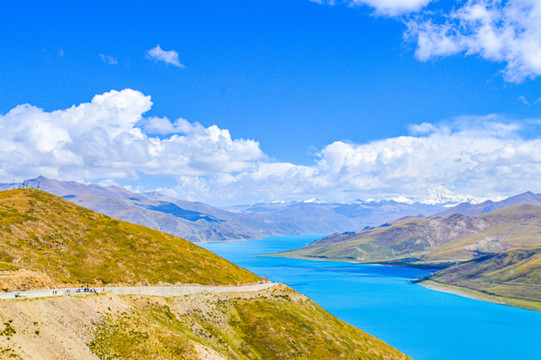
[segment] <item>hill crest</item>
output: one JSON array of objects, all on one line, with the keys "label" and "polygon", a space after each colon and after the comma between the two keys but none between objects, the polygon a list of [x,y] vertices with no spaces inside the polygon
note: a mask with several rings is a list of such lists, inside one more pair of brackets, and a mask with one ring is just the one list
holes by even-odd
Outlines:
[{"label": "hill crest", "polygon": [[14,276],[24,273],[28,275],[19,283],[20,287],[30,287],[40,284],[63,286],[78,284],[132,284],[191,283],[220,285],[256,282],[262,280],[258,276],[233,264],[222,258],[185,240],[139,225],[123,222],[81,207],[61,198],[39,190],[27,189],[0,192],[0,236],[3,240],[0,244],[0,269]]}]

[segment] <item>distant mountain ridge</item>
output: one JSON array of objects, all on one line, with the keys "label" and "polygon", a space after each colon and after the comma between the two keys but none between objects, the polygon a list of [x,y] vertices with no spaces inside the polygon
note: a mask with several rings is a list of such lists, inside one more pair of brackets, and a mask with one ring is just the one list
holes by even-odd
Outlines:
[{"label": "distant mountain ridge", "polygon": [[[253,226],[247,221],[243,221],[242,217],[228,212],[205,205],[172,199],[154,194],[138,194],[117,186],[101,186],[93,184],[88,185],[73,181],[62,181],[40,177],[25,182],[30,186],[38,187],[47,192],[64,198],[79,205],[121,220],[142,225],[196,242],[238,240],[267,236],[271,232],[263,227]],[[0,190],[12,188],[17,184],[1,184]]]},{"label": "distant mountain ridge", "polygon": [[466,202],[440,212],[433,215],[436,216],[445,217],[456,213],[469,216],[473,216],[516,205],[521,205],[525,204],[532,205],[541,205],[541,194],[536,194],[529,191],[496,202],[489,200],[478,204],[474,204]]},{"label": "distant mountain ridge", "polygon": [[[436,205],[417,203],[403,203],[392,200],[385,200],[381,201],[359,201],[347,203],[330,203],[311,201],[260,203],[248,205],[239,205],[226,208],[238,213],[262,216],[266,219],[278,223],[289,223],[298,228],[303,229],[303,233],[321,234],[334,232],[353,231],[359,230],[367,226],[376,226],[400,217],[409,216],[425,216],[444,209],[444,205]],[[336,231],[327,231],[334,228]],[[321,231],[312,231],[317,229]]]},{"label": "distant mountain ridge", "polygon": [[360,231],[332,235],[314,242],[302,248],[281,253],[284,256],[319,259],[354,261],[368,263],[380,262],[445,267],[456,262],[467,261],[481,255],[503,251],[515,248],[522,248],[541,245],[541,206],[529,205],[518,205],[475,216],[467,216],[455,213],[444,218],[433,216],[424,218],[408,217],[374,228],[368,228]]},{"label": "distant mountain ridge", "polygon": [[[156,192],[135,193],[117,186],[88,185],[72,181],[62,181],[39,177],[26,182],[33,187],[40,186],[43,190],[64,198],[77,204],[118,219],[150,227],[195,242],[243,240],[278,235],[325,234],[361,229],[366,226],[376,226],[398,217],[424,215],[444,210],[444,206],[413,203],[402,203],[394,201],[339,203],[324,203],[316,201],[282,202],[263,204],[242,205],[221,209],[199,202],[175,199]],[[21,184],[0,184],[0,190],[16,188]]]}]

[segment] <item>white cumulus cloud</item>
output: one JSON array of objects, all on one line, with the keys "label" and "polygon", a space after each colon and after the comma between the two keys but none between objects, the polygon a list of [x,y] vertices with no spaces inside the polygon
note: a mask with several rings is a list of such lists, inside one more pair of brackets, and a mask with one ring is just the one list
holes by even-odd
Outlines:
[{"label": "white cumulus cloud", "polygon": [[469,0],[464,3],[457,1],[458,7],[447,14],[440,15],[432,12],[423,14],[411,20],[408,25],[407,37],[417,42],[416,56],[421,60],[461,53],[468,55],[477,55],[485,59],[506,64],[503,74],[507,81],[518,82],[541,75],[541,0]]},{"label": "white cumulus cloud", "polygon": [[119,183],[124,179],[135,179],[140,172],[148,177],[176,179],[178,186],[164,190],[179,197],[216,204],[317,198],[328,201],[347,201],[359,198],[387,199],[407,198],[429,202],[451,200],[497,198],[529,190],[538,192],[541,175],[541,139],[531,136],[538,132],[541,121],[535,119],[519,122],[494,114],[478,117],[461,117],[440,123],[423,123],[410,126],[410,134],[360,144],[337,140],[315,152],[313,165],[301,165],[273,160],[264,154],[257,141],[233,138],[228,130],[214,125],[208,127],[180,118],[173,121],[163,117],[144,117],[152,106],[151,98],[138,91],[127,89],[97,95],[89,102],[50,112],[28,104],[18,106],[0,117],[0,182],[13,182],[40,175],[67,180],[100,181]]},{"label": "white cumulus cloud", "polygon": [[404,38],[417,44],[415,55],[420,61],[460,54],[468,56],[478,56],[486,60],[505,64],[502,73],[506,81],[520,83],[527,79],[532,79],[541,76],[541,0],[454,0],[451,5],[429,0],[309,0],[317,3],[330,5],[345,4],[351,6],[365,5],[374,8],[377,15],[396,17],[407,24]]},{"label": "white cumulus cloud", "polygon": [[[248,170],[253,161],[264,158],[257,141],[232,138],[228,130],[213,126],[207,127],[181,119],[170,125],[166,132],[168,136],[160,138],[144,131],[147,126],[154,129],[155,118],[144,118],[143,114],[152,107],[150,97],[134,90],[127,89],[122,91],[111,91],[94,97],[91,102],[73,106],[67,109],[48,112],[28,104],[17,106],[5,115],[0,115],[0,163],[2,170],[0,177],[2,181],[12,181],[40,174],[61,179],[98,179],[103,178],[120,179],[135,175],[137,171],[149,174],[171,176],[216,174]],[[168,120],[161,119],[161,126]]]},{"label": "white cumulus cloud", "polygon": [[259,162],[248,170],[235,174],[222,174],[204,177],[179,177],[179,187],[167,190],[174,196],[218,203],[234,203],[243,199],[247,202],[308,199],[313,197],[328,201],[347,201],[359,198],[389,199],[406,198],[419,200],[424,202],[461,201],[465,199],[476,199],[499,198],[528,190],[539,191],[538,179],[541,173],[541,139],[526,139],[521,135],[525,130],[521,124],[509,122],[495,114],[482,117],[463,117],[445,124],[423,124],[412,127],[412,135],[391,138],[360,144],[337,141],[326,146],[318,152],[314,165],[306,166],[276,162]]},{"label": "white cumulus cloud", "polygon": [[147,51],[147,56],[152,59],[156,61],[160,61],[181,68],[186,68],[179,60],[179,55],[176,51],[172,50],[166,51],[161,48],[159,44],[157,46]]},{"label": "white cumulus cloud", "polygon": [[376,9],[376,13],[383,15],[392,16],[396,16],[404,14],[408,14],[412,12],[416,12],[422,9],[428,5],[433,0],[348,0],[349,4],[354,5],[367,5],[372,7]]}]

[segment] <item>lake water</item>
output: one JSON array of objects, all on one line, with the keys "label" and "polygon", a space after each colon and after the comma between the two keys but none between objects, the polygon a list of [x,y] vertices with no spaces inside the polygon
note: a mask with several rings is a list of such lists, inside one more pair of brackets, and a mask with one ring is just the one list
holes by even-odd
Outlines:
[{"label": "lake water", "polygon": [[426,275],[426,271],[409,268],[265,257],[256,256],[300,247],[322,236],[286,236],[229,243],[207,243],[204,247],[257,274],[283,283],[308,296],[337,317],[381,339],[417,360],[486,359],[496,360],[541,359],[541,312],[530,311],[471,299],[435,291],[410,283],[410,280]]}]

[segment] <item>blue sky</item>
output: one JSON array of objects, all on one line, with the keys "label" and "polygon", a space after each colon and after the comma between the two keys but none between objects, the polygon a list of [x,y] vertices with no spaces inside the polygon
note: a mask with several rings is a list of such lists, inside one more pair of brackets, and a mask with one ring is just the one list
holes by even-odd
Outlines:
[{"label": "blue sky", "polygon": [[252,1],[107,2],[31,1],[3,2],[0,7],[2,53],[0,65],[0,128],[4,151],[1,181],[18,181],[41,174],[62,179],[129,185],[140,190],[160,188],[171,195],[218,204],[318,197],[330,201],[345,201],[358,198],[412,198],[424,201],[495,198],[529,190],[540,192],[534,179],[541,165],[538,158],[541,110],[541,5],[533,0],[484,1],[376,0],[262,0]]}]

